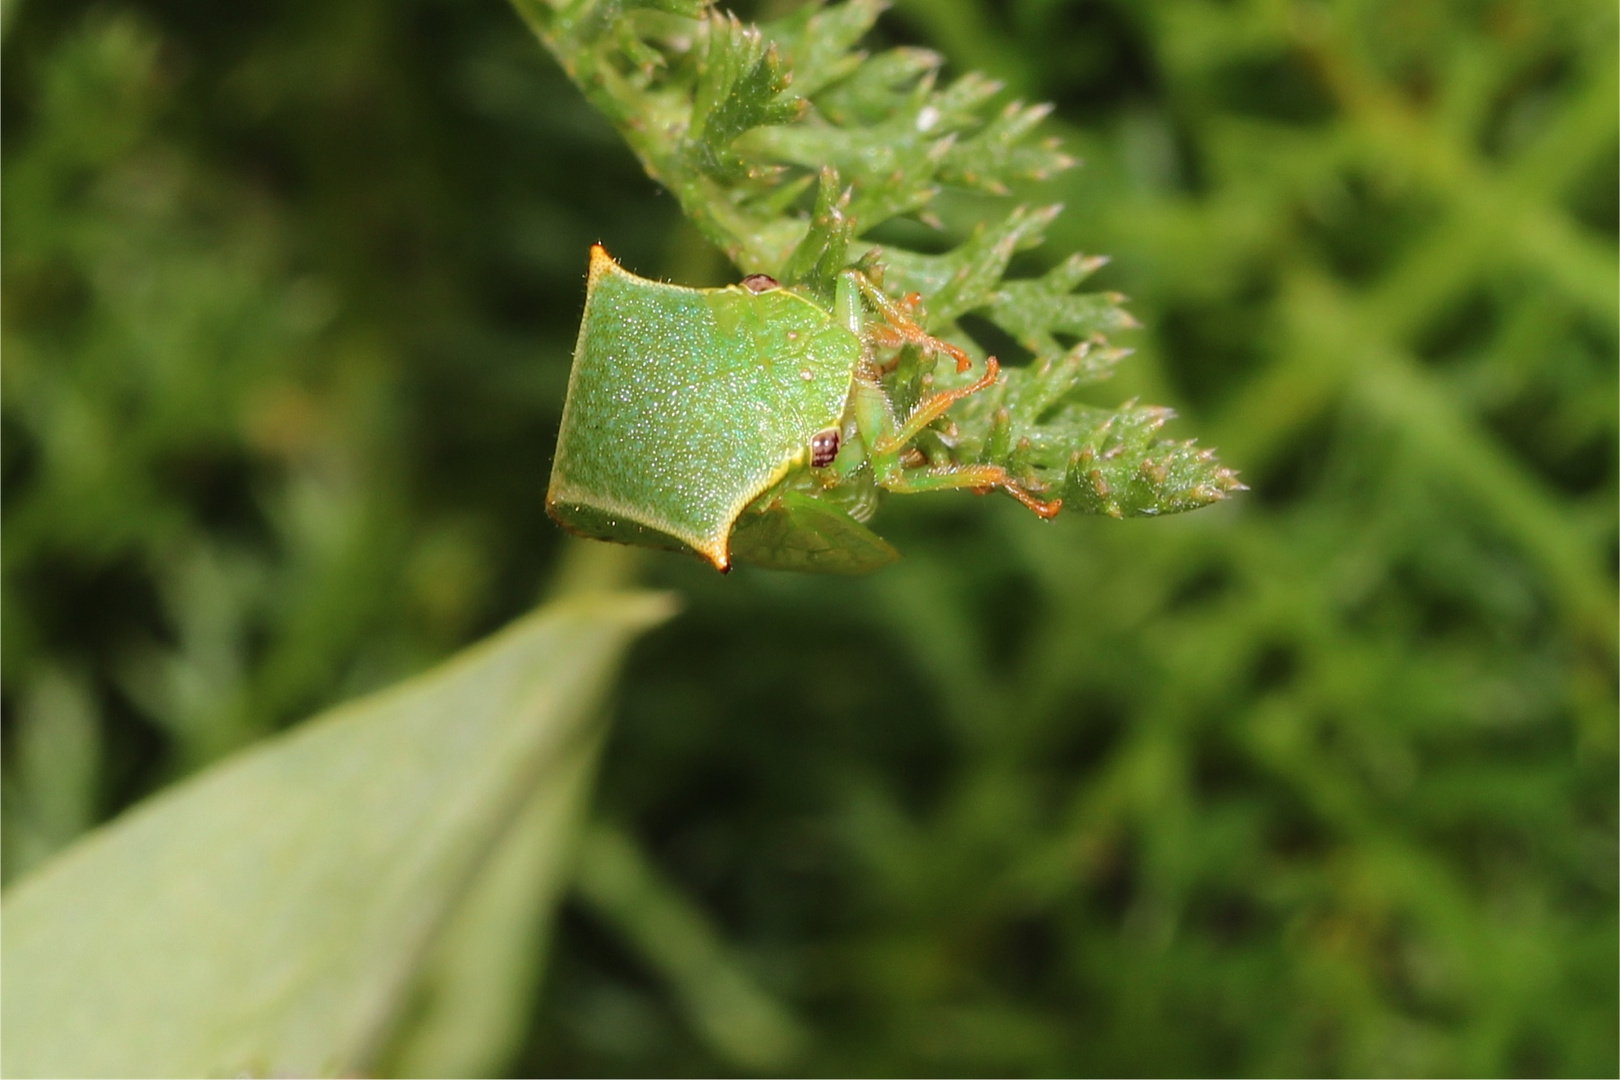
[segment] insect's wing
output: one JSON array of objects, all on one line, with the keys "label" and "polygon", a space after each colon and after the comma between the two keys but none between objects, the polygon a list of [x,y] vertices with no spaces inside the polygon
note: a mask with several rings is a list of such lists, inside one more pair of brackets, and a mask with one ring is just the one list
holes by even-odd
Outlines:
[{"label": "insect's wing", "polygon": [[763,508],[742,514],[731,535],[731,554],[737,560],[773,569],[846,574],[868,573],[898,560],[900,554],[893,546],[839,508],[789,489],[778,494]]}]

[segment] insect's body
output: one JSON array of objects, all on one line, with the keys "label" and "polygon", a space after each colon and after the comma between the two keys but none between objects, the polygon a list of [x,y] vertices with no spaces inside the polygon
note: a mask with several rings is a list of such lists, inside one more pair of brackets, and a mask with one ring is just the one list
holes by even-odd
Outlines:
[{"label": "insect's body", "polygon": [[814,436],[841,425],[862,347],[860,339],[821,308],[787,289],[695,289],[653,282],[625,272],[599,247],[593,249],[589,289],[548,498],[552,515],[574,531],[605,539],[694,549],[722,568],[729,562],[728,541],[734,522],[745,507],[808,457]]},{"label": "insect's body", "polygon": [[854,271],[841,278],[833,312],[760,274],[722,289],[695,289],[649,281],[624,271],[599,246],[592,249],[589,287],[548,495],[548,511],[566,529],[596,539],[695,551],[724,571],[734,558],[782,568],[860,572],[894,560],[898,553],[861,523],[875,503],[875,490],[1003,486],[1044,514],[1056,513],[1056,504],[1037,503],[993,466],[903,470],[905,446],[956,400],[994,378],[994,362],[980,383],[921,402],[903,426],[896,421],[869,355],[860,298],[890,308],[884,330],[930,347],[952,348],[925,337]]}]

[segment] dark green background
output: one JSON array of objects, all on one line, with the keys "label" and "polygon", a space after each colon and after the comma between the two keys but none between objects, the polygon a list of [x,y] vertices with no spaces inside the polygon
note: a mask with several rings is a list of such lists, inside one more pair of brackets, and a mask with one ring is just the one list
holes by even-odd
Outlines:
[{"label": "dark green background", "polygon": [[[1616,25],[1612,3],[903,0],[879,27],[888,43],[925,43],[1058,106],[1055,128],[1086,165],[1027,197],[1069,204],[1033,270],[1077,248],[1115,256],[1104,277],[1145,324],[1113,392],[1178,406],[1176,434],[1216,445],[1254,490],[1184,519],[1038,521],[1002,497],[892,500],[876,522],[907,559],[854,582],[741,571],[723,579],[695,560],[649,554],[644,579],[683,591],[688,609],[632,655],[594,812],[624,825],[817,1038],[806,1069],[841,1075],[1331,1074],[1612,1075],[1616,1072]],[[638,272],[699,284],[731,276],[497,0],[26,3],[4,8],[4,871],[11,880],[91,824],[234,747],[428,664],[533,605],[564,549],[541,504],[592,240]],[[660,1075],[728,1073],[622,934],[573,901],[566,905],[520,1073]]]}]

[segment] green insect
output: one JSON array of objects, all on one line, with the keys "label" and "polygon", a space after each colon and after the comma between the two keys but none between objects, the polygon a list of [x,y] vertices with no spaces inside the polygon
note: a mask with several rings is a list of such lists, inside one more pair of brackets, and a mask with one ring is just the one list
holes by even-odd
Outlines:
[{"label": "green insect", "polygon": [[864,525],[877,505],[878,491],[911,492],[958,488],[1006,490],[1045,519],[1057,514],[1061,502],[1036,499],[998,465],[929,462],[913,445],[954,403],[995,383],[999,368],[992,356],[979,380],[923,396],[902,420],[896,416],[877,356],[910,345],[930,356],[944,354],[964,373],[971,362],[960,348],[927,335],[913,319],[916,299],[895,303],[857,269],[839,276],[833,310],[761,273],[720,289],[694,289],[647,280],[622,269],[601,246],[593,246],[586,300],[547,498],[548,512],[562,527],[584,537],[695,552],[724,572],[737,560],[782,569],[844,573],[866,573],[898,558],[894,548]]}]

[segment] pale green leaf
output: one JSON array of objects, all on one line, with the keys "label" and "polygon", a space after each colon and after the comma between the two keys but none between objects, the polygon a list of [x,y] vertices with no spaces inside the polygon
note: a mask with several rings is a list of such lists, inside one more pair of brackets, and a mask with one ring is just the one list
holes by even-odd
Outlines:
[{"label": "pale green leaf", "polygon": [[[507,840],[554,860],[573,809],[546,793],[581,790],[579,764],[600,736],[599,703],[627,641],[671,612],[670,599],[652,594],[593,594],[562,599],[423,677],[345,707],[225,761],[158,796],[79,842],[5,894],[3,931],[5,1067],[8,1075],[95,1076],[308,1075],[357,1074],[373,1069],[444,927],[457,928],[456,907],[472,890],[473,904],[499,907],[506,860],[491,858]],[[524,811],[545,804],[550,824],[537,827]],[[449,1053],[434,1059],[420,1043],[416,1062],[449,1062]],[[498,880],[474,889],[486,869]]]},{"label": "pale green leaf", "polygon": [[587,801],[602,738],[582,739],[577,749],[558,763],[548,782],[539,786],[519,819],[481,873],[437,941],[398,1026],[401,1033],[374,1070],[380,1075],[414,1077],[501,1075],[521,1046],[528,1025],[546,951],[545,945],[555,901],[566,880],[578,820]]}]

